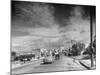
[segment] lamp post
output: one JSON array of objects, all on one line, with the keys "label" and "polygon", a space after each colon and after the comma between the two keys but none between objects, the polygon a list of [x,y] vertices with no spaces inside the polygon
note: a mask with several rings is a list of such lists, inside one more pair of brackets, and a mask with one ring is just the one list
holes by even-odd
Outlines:
[{"label": "lamp post", "polygon": [[94,67],[94,64],[93,60],[94,62],[93,51],[93,47],[92,49],[93,45],[93,42],[92,44],[93,40],[93,22],[92,11],[92,7],[90,7],[90,45],[91,55],[90,53],[91,61],[91,67]]}]

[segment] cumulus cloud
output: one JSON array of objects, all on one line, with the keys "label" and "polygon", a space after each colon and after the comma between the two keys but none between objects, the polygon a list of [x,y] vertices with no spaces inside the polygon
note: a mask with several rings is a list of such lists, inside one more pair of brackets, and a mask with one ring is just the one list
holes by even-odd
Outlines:
[{"label": "cumulus cloud", "polygon": [[[64,21],[66,25],[62,26],[61,27],[61,23],[59,24],[55,18],[55,15],[53,15],[58,13],[56,12],[55,14],[55,9],[57,8],[52,5],[44,3],[40,3],[20,2],[16,2],[18,3],[13,3],[14,10],[15,9],[17,10],[13,11],[12,26],[12,50],[18,51],[22,50],[23,51],[32,50],[34,48],[58,48],[62,46],[66,43],[68,47],[70,44],[71,40],[80,41],[84,42],[85,43],[89,43],[90,39],[90,24],[89,19],[85,19],[83,18],[84,10],[82,6],[77,6],[73,7],[71,11],[68,12],[72,15],[69,16],[69,21],[68,18],[64,17]],[[63,16],[66,15],[68,14],[63,14]],[[66,10],[68,10],[67,8]]]}]

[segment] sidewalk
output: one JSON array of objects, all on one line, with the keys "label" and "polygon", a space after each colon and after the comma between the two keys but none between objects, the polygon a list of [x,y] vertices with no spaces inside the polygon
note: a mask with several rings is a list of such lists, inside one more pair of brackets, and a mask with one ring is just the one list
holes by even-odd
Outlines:
[{"label": "sidewalk", "polygon": [[78,60],[81,65],[90,70],[96,69],[96,64],[94,60],[94,67],[91,67],[91,60],[89,59],[85,59],[83,58],[88,56],[83,55],[81,56],[77,56],[71,57],[75,60]]},{"label": "sidewalk", "polygon": [[16,68],[25,66],[31,64],[36,63],[40,61],[42,61],[43,58],[39,59],[35,59],[31,61],[29,61],[25,63],[12,64],[11,65],[11,69],[15,69]]},{"label": "sidewalk", "polygon": [[96,65],[94,61],[94,67],[91,67],[91,60],[89,59],[87,60],[79,60],[80,64],[90,70],[96,69]]}]

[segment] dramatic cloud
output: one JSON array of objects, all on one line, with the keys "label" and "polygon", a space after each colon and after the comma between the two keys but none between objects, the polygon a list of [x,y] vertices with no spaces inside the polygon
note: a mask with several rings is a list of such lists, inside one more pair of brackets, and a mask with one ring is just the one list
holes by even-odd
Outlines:
[{"label": "dramatic cloud", "polygon": [[53,7],[48,4],[40,3],[35,3],[21,2],[17,2],[19,3],[15,2],[14,4],[13,2],[13,9],[17,9],[14,11],[13,12],[13,16],[12,21],[14,18],[14,21],[12,22],[17,23],[17,27],[19,24],[19,26],[23,26],[30,27],[31,26],[32,27],[36,27],[34,26],[38,27],[42,26],[47,27],[49,27],[55,24],[54,17],[53,15],[54,11]]},{"label": "dramatic cloud", "polygon": [[[12,29],[10,30],[12,30],[11,35],[12,33],[12,50],[17,51],[28,51],[33,49],[34,48],[59,48],[65,44],[67,44],[67,46],[69,46],[71,42],[71,40],[80,41],[85,43],[89,43],[90,39],[90,24],[88,16],[84,18],[85,9],[83,8],[86,6],[73,6],[63,5],[60,7],[59,5],[52,4],[44,3],[39,3],[31,2],[33,3],[27,2],[21,2],[13,1],[12,4],[12,26],[11,24]],[[57,6],[58,6],[61,8],[59,10]],[[64,12],[65,11],[67,12]]]}]

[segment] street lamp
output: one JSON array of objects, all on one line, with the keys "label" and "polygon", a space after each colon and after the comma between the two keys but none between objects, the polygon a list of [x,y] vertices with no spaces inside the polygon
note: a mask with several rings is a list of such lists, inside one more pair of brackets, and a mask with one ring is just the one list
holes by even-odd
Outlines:
[{"label": "street lamp", "polygon": [[90,45],[91,55],[90,53],[91,61],[91,67],[94,67],[94,62],[93,64],[94,59],[93,54],[93,47],[92,49],[93,45],[93,42],[92,44],[93,38],[93,19],[92,14],[93,10],[92,12],[92,7],[90,7]]}]

